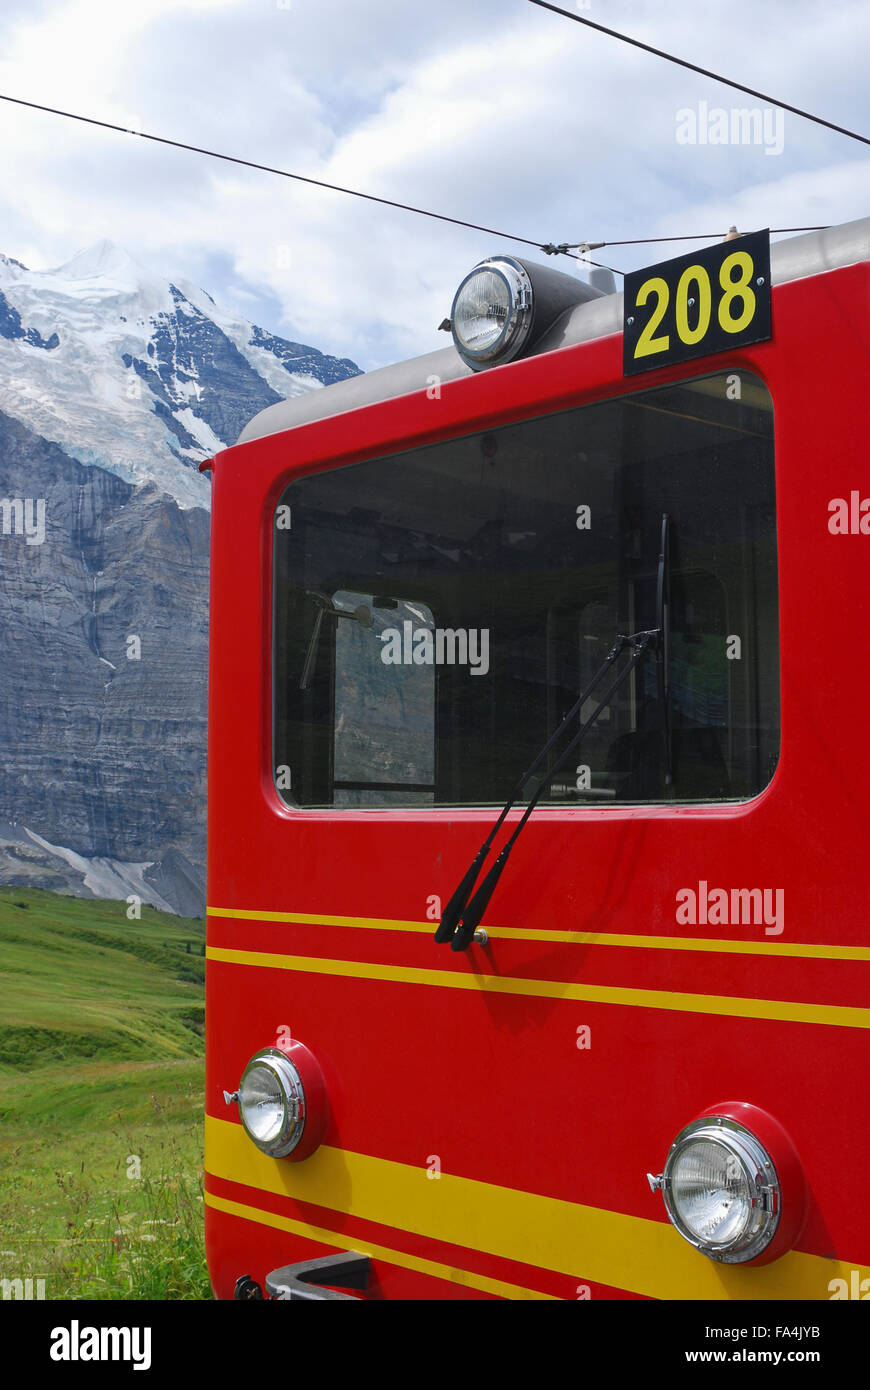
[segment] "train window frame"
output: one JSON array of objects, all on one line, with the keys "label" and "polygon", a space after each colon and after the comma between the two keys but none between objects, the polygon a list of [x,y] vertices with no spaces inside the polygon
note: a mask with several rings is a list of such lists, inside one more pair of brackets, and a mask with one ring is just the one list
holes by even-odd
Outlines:
[{"label": "train window frame", "polygon": [[[703,369],[690,373],[684,366],[662,374],[663,379],[639,388],[634,380],[627,389],[615,390],[611,380],[587,398],[555,406],[542,402],[505,419],[493,421],[488,433],[494,434],[503,429],[537,425],[598,407],[619,406],[657,393],[741,380],[761,389],[769,422],[769,481],[772,516],[770,542],[772,549],[774,654],[771,671],[774,707],[773,746],[763,778],[755,788],[738,795],[700,796],[682,799],[665,796],[624,799],[590,790],[583,799],[541,803],[536,815],[574,815],[600,811],[616,812],[658,810],[740,809],[770,792],[782,754],[780,606],[777,415],[774,394],[765,374],[754,361],[749,368],[728,365],[704,363]],[[500,791],[493,791],[487,799],[436,801],[420,804],[339,805],[334,802],[303,802],[284,796],[276,775],[279,763],[277,682],[278,676],[278,592],[279,572],[275,515],[290,487],[322,475],[393,460],[440,446],[458,444],[482,437],[488,432],[477,428],[463,428],[461,421],[456,429],[430,437],[415,437],[412,444],[393,443],[377,452],[369,450],[357,459],[346,457],[333,464],[285,477],[273,495],[270,523],[273,539],[271,626],[272,640],[270,689],[272,781],[282,812],[309,816],[394,813],[417,816],[490,812],[501,804]],[[729,751],[737,732],[734,719],[727,715],[723,727]],[[636,673],[631,686],[631,702],[637,703],[637,684],[643,673]],[[754,590],[749,601],[755,614],[759,599]],[[753,735],[761,738],[761,725],[757,717]],[[732,703],[729,685],[727,708],[730,713]],[[721,588],[722,580],[710,572]],[[546,610],[547,625],[552,611]]]}]

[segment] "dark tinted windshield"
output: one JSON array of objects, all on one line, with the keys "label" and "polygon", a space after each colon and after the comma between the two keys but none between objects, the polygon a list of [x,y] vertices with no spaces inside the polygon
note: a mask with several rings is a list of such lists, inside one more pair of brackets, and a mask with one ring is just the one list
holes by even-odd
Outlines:
[{"label": "dark tinted windshield", "polygon": [[275,517],[275,777],[288,804],[313,807],[414,807],[500,804],[603,659],[617,635],[656,624],[656,577],[662,514],[671,515],[670,716],[674,782],[666,786],[662,711],[654,659],[637,669],[586,738],[576,764],[549,789],[542,804],[599,805],[744,799],[759,793],[773,774],[779,746],[776,535],[771,400],[762,383],[748,375],[724,374],[533,420],[301,479],[286,489]]}]

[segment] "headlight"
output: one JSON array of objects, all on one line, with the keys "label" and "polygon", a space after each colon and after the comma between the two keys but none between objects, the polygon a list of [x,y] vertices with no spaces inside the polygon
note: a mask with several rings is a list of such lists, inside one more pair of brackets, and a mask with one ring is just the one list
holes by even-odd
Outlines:
[{"label": "headlight", "polygon": [[730,1120],[719,1118],[713,1121],[697,1121],[685,1128],[673,1143],[665,1165],[663,1193],[667,1211],[674,1225],[687,1240],[710,1257],[726,1263],[741,1263],[757,1257],[775,1236],[781,1208],[781,1191],[772,1158],[748,1130]]},{"label": "headlight", "polygon": [[234,1092],[223,1091],[226,1104],[238,1103],[241,1123],[253,1143],[270,1157],[300,1160],[312,1154],[324,1138],[328,1116],[328,1103],[323,1075],[315,1057],[304,1045],[290,1038],[278,1048],[272,1047],[260,1050],[250,1060],[244,1070],[238,1089]]},{"label": "headlight", "polygon": [[520,262],[506,258],[494,258],[483,262],[467,275],[456,292],[451,313],[452,332],[458,352],[471,366],[484,366],[497,361],[508,361],[517,355],[525,344],[531,328],[533,296],[531,280]]},{"label": "headlight", "polygon": [[534,262],[500,254],[482,261],[462,280],[454,297],[451,315],[440,327],[451,329],[456,349],[467,364],[477,371],[503,363],[534,351],[567,308],[601,297],[602,291],[572,276]]},{"label": "headlight", "polygon": [[262,1151],[274,1157],[284,1157],[295,1148],[301,1138],[305,1120],[305,1097],[300,1076],[293,1064],[277,1049],[268,1049],[252,1057],[245,1069],[239,1087],[239,1112],[242,1123],[249,1136]]},{"label": "headlight", "polygon": [[652,1191],[662,1191],[668,1216],[679,1233],[694,1247],[712,1259],[726,1264],[763,1263],[776,1259],[795,1245],[804,1224],[808,1207],[808,1189],[803,1168],[789,1136],[771,1115],[745,1102],[721,1102],[685,1127],[672,1143],[661,1175],[646,1174]]}]

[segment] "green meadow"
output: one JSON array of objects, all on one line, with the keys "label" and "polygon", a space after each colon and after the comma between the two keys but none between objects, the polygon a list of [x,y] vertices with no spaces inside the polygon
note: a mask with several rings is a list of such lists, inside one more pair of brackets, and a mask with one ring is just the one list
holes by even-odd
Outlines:
[{"label": "green meadow", "polygon": [[202,1154],[204,923],[142,907],[141,921],[126,919],[126,903],[79,899],[15,887],[0,889],[0,1280],[32,1279],[35,1296],[43,1279],[45,1299],[210,1299],[203,1247]]}]

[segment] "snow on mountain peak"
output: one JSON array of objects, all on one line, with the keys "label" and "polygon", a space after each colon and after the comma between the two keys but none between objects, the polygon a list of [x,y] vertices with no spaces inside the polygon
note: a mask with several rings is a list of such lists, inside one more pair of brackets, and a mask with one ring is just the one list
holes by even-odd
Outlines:
[{"label": "snow on mountain peak", "polygon": [[168,281],[150,271],[122,247],[107,238],[76,252],[70,260],[53,270],[42,273],[46,291],[50,289],[87,303],[98,304],[112,298],[138,300],[138,314],[148,316],[162,312],[171,312],[173,306]]},{"label": "snow on mountain peak", "polygon": [[59,278],[68,279],[88,279],[92,278],[123,279],[135,285],[140,279],[153,277],[124,249],[108,239],[102,239],[89,247],[79,250],[70,260],[51,272]]},{"label": "snow on mountain peak", "polygon": [[234,444],[246,421],[267,405],[358,373],[355,364],[273,336],[235,314],[220,310],[208,294],[180,279],[173,283],[149,271],[122,247],[106,238],[80,251],[57,269],[35,273],[0,255],[0,409],[86,465],[99,466],[137,484],[154,483],[184,507],[209,507],[210,486],[197,465],[219,449]]}]

